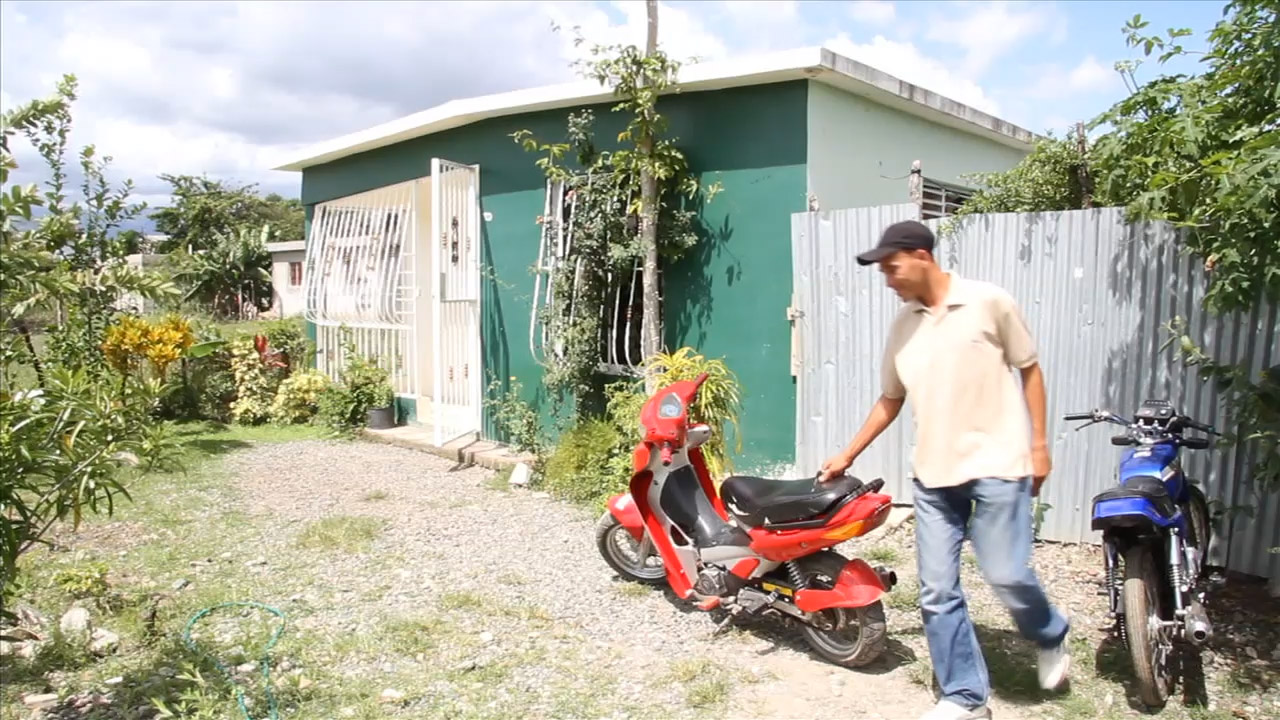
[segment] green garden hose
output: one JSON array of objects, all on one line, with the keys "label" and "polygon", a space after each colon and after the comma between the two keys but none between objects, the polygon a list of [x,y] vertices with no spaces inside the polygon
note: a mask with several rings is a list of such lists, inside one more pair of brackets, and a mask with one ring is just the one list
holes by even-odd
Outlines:
[{"label": "green garden hose", "polygon": [[261,661],[263,679],[269,710],[270,720],[278,720],[278,711],[275,698],[270,685],[270,653],[284,630],[285,622],[285,614],[274,607],[254,602],[227,602],[206,608],[198,612],[187,622],[183,635],[184,644],[192,651],[211,661],[227,678],[235,688],[238,704],[247,720],[253,720],[245,702],[243,690],[232,678],[230,671],[215,657],[198,649],[191,638],[192,627],[203,617],[220,608],[235,607],[251,607],[265,610],[279,617],[281,621],[264,649]]}]

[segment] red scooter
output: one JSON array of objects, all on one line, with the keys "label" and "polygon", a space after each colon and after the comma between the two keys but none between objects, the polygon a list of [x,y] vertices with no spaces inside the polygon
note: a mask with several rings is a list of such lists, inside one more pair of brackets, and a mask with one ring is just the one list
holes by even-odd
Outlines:
[{"label": "red scooter", "polygon": [[881,527],[890,512],[891,497],[879,493],[884,480],[867,483],[846,475],[823,483],[816,479],[791,481],[738,476],[725,479],[717,496],[700,448],[711,436],[710,426],[688,424],[688,411],[706,375],[691,381],[679,381],[661,389],[644,404],[640,419],[645,434],[632,453],[634,471],[628,492],[612,497],[596,528],[597,545],[606,562],[625,579],[652,584],[667,583],[678,597],[695,603],[701,610],[728,609],[717,633],[736,618],[771,612],[797,621],[808,645],[826,660],[848,667],[864,666],[879,657],[886,645],[886,618],[881,598],[897,583],[896,573],[858,559],[849,560],[828,548]]}]

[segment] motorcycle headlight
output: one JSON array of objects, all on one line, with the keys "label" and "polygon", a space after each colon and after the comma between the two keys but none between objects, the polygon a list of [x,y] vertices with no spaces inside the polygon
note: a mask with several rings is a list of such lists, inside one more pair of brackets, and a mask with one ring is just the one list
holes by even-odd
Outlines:
[{"label": "motorcycle headlight", "polygon": [[678,396],[673,393],[663,398],[659,407],[659,417],[666,419],[676,418],[680,416],[684,409],[683,403]]}]

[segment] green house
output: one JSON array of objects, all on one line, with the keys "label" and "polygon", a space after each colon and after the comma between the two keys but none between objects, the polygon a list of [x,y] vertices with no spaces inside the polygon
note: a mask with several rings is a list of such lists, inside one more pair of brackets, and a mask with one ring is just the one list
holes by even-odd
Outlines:
[{"label": "green house", "polygon": [[[455,101],[317,145],[275,168],[301,172],[301,197],[307,213],[306,315],[318,344],[317,366],[333,373],[342,361],[340,327],[362,352],[378,358],[391,370],[402,421],[432,427],[438,445],[468,436],[499,439],[484,401],[491,379],[518,379],[530,401],[536,403],[543,363],[554,361],[554,348],[545,348],[534,310],[544,301],[558,238],[544,236],[540,219],[559,199],[534,160],[511,136],[525,128],[542,141],[564,142],[568,114],[587,107],[595,110],[597,137],[612,138],[624,123],[607,89],[587,81]],[[690,256],[663,270],[664,332],[667,348],[689,345],[709,357],[722,357],[743,384],[743,451],[734,464],[744,469],[791,464],[795,450],[795,386],[791,368],[791,214],[907,202],[913,164],[925,214],[942,214],[962,200],[961,174],[1008,169],[1030,150],[1033,134],[820,47],[682,68],[679,92],[662,97],[659,108],[693,169],[705,183],[718,182],[723,189],[701,212],[711,236]],[[603,372],[624,373],[640,359],[627,356],[640,323],[626,321],[628,306],[639,306],[639,279],[618,281],[608,330],[618,338],[600,358]]]}]

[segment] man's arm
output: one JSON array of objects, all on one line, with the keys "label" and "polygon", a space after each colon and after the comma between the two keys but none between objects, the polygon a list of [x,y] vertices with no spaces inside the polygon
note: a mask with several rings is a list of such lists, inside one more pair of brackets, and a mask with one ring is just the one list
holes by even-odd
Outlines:
[{"label": "man's arm", "polygon": [[1046,395],[1043,374],[1040,366],[1037,362],[1021,369],[1022,383],[1032,428],[1032,448],[1047,448],[1046,417]]},{"label": "man's arm", "polygon": [[1042,369],[1038,361],[1037,350],[1024,317],[1010,295],[1001,296],[997,312],[999,331],[1006,362],[1019,370],[1031,425],[1032,495],[1037,496],[1051,469],[1051,462],[1048,449],[1046,423],[1046,393]]}]

